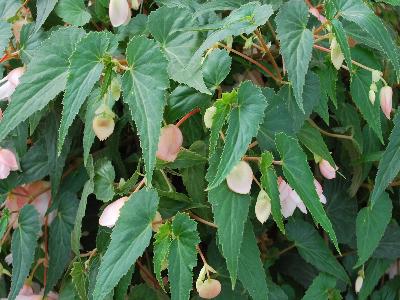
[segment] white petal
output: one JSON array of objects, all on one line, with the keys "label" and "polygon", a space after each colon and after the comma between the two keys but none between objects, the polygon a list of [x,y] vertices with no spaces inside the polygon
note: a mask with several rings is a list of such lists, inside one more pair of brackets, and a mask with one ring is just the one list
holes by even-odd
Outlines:
[{"label": "white petal", "polygon": [[261,223],[265,223],[267,220],[271,212],[271,201],[267,193],[263,190],[261,190],[257,198],[256,204],[255,207],[255,213],[257,218]]},{"label": "white petal", "polygon": [[130,9],[127,0],[111,0],[109,6],[109,14],[110,20],[113,26],[116,27],[120,26],[124,24],[128,18],[130,13]]},{"label": "white petal", "polygon": [[120,214],[120,210],[128,199],[128,197],[124,197],[117,200],[110,204],[106,207],[101,215],[99,220],[99,224],[102,226],[108,227],[110,228],[114,226],[118,219]]},{"label": "white petal", "polygon": [[243,161],[240,161],[232,170],[228,175],[226,179],[227,181],[228,187],[233,191],[240,194],[248,194],[250,191],[253,178],[253,174],[252,170],[250,166],[247,162]]},{"label": "white petal", "polygon": [[16,88],[13,84],[8,81],[1,86],[0,87],[0,100],[6,99],[7,100],[8,100],[15,90]]}]

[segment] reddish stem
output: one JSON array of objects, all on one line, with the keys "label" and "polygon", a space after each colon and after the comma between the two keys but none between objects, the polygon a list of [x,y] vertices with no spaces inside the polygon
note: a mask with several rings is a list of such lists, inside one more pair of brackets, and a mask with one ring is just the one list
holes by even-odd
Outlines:
[{"label": "reddish stem", "polygon": [[323,47],[319,45],[314,44],[313,48],[314,46],[314,48],[325,52],[330,53],[330,49]]},{"label": "reddish stem", "polygon": [[197,108],[188,113],[177,122],[176,125],[178,127],[184,123],[187,119],[196,114],[200,112],[200,108]]}]

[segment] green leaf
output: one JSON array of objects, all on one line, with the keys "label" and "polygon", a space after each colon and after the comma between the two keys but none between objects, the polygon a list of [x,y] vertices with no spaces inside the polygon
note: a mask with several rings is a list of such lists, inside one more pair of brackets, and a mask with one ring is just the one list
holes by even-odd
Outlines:
[{"label": "green leaf", "polygon": [[169,223],[164,223],[159,229],[155,236],[154,247],[154,256],[153,260],[154,268],[154,272],[159,283],[161,287],[165,290],[163,281],[161,276],[161,272],[165,266],[167,266],[171,243],[172,243],[172,239],[171,235],[172,231],[171,224]]},{"label": "green leaf", "polygon": [[222,82],[227,76],[229,74],[231,69],[232,59],[229,55],[226,50],[214,49],[208,55],[203,65],[203,73],[205,82],[208,88],[212,91],[216,90]]},{"label": "green leaf", "polygon": [[231,279],[232,287],[235,286],[238,270],[238,264],[243,237],[244,228],[247,218],[251,199],[249,195],[243,195],[235,193],[230,190],[225,182],[224,182],[214,189],[210,190],[208,194],[208,201],[211,203],[214,217],[214,221],[217,226],[218,240],[222,248],[222,253],[225,258]]},{"label": "green leaf", "polygon": [[93,179],[94,181],[94,193],[96,194],[96,198],[105,202],[111,201],[115,193],[114,188],[115,172],[114,168],[112,164],[109,160],[105,159],[100,159],[94,164],[95,174]]},{"label": "green leaf", "polygon": [[373,105],[369,100],[369,93],[370,87],[372,80],[371,72],[362,69],[358,69],[353,74],[352,80],[350,86],[351,94],[353,100],[356,104],[364,118],[368,123],[383,144],[383,139],[380,120],[380,104],[377,100]]},{"label": "green leaf", "polygon": [[388,30],[383,23],[381,19],[360,0],[334,0],[336,6],[341,17],[358,25],[369,37],[377,42],[378,49],[386,55],[393,65],[397,73],[398,80],[400,77],[400,63],[399,50],[396,44]]},{"label": "green leaf", "polygon": [[188,215],[179,212],[174,218],[172,222],[172,230],[174,238],[170,247],[168,273],[171,286],[171,299],[189,299],[190,292],[192,288],[192,270],[197,264],[197,256],[196,247],[200,240],[197,231],[197,223],[193,220],[190,219]]},{"label": "green leaf", "polygon": [[86,300],[87,298],[87,289],[88,279],[85,271],[85,267],[83,263],[79,261],[75,261],[72,265],[71,273],[72,281],[75,287],[75,290],[79,296],[80,300]]},{"label": "green leaf", "polygon": [[394,123],[394,127],[389,138],[389,142],[381,160],[379,161],[378,170],[375,181],[374,189],[373,189],[370,201],[372,206],[376,205],[377,202],[386,188],[393,180],[396,177],[400,170],[400,113],[397,113],[394,118],[393,123]]},{"label": "green leaf", "polygon": [[43,31],[42,29],[35,31],[35,23],[29,23],[23,25],[20,32],[20,53],[21,59],[24,64],[28,64],[35,55],[37,50],[41,47],[41,43],[48,37],[48,33]]},{"label": "green leaf", "polygon": [[8,45],[9,41],[12,36],[11,25],[12,24],[4,21],[0,21],[0,52],[3,53],[3,52]]},{"label": "green leaf", "polygon": [[177,169],[186,168],[198,165],[203,164],[207,161],[207,158],[193,151],[191,151],[187,149],[181,149],[175,161],[171,162],[161,161],[157,161],[157,167],[162,168],[167,167],[173,169]]},{"label": "green leaf", "polygon": [[135,265],[132,265],[128,272],[123,276],[114,290],[114,299],[117,300],[125,300],[127,295],[127,291],[131,284],[132,278],[132,276],[135,270]]},{"label": "green leaf", "polygon": [[365,276],[363,284],[359,294],[359,298],[357,299],[363,300],[367,298],[371,293],[379,282],[382,277],[393,262],[393,260],[383,259],[372,259],[368,264],[365,272]]},{"label": "green leaf", "polygon": [[90,14],[86,8],[83,0],[60,0],[55,10],[58,16],[62,18],[64,22],[77,26],[82,26],[89,22],[91,18]]},{"label": "green leaf", "polygon": [[316,267],[319,271],[327,273],[345,282],[349,282],[349,278],[346,272],[340,263],[336,259],[316,230],[311,224],[299,219],[291,219],[286,227],[288,239],[294,242],[299,253],[304,260]]},{"label": "green leaf", "polygon": [[83,30],[71,27],[66,27],[53,32],[48,40],[44,41],[40,49],[36,52],[35,56],[28,65],[26,73],[20,79],[21,82],[13,94],[11,103],[5,111],[3,118],[4,122],[0,122],[0,141],[4,140],[4,138],[22,122],[37,111],[42,109],[56,96],[65,89],[67,78],[69,62],[69,58],[75,48],[75,45],[83,35]]},{"label": "green leaf", "polygon": [[13,266],[10,292],[7,299],[13,300],[16,298],[26,279],[29,274],[29,271],[34,260],[35,251],[37,244],[37,239],[38,239],[41,226],[39,220],[39,215],[36,209],[31,205],[25,205],[20,211],[18,219],[18,226],[12,236],[11,251],[13,258]]},{"label": "green leaf", "polygon": [[9,221],[10,215],[10,211],[6,208],[2,210],[2,214],[0,218],[0,239],[2,239],[7,229],[7,226]]},{"label": "green leaf", "polygon": [[156,212],[159,200],[156,191],[149,189],[144,189],[131,195],[121,210],[120,215],[111,235],[111,241],[106,252],[103,257],[101,263],[96,280],[95,287],[93,294],[93,299],[103,300],[118,283],[121,278],[127,273],[131,266],[143,253],[149,244],[152,233],[151,224]]},{"label": "green leaf", "polygon": [[69,128],[84,102],[90,93],[94,85],[99,79],[104,67],[104,57],[113,45],[111,42],[111,37],[109,32],[91,32],[78,42],[75,50],[70,59],[70,65],[66,89],[63,101],[63,112],[59,131],[58,146],[58,151],[60,152]]},{"label": "green leaf", "polygon": [[262,176],[261,177],[261,183],[262,187],[267,193],[271,200],[271,210],[274,221],[275,221],[282,233],[285,233],[285,229],[283,221],[283,217],[281,212],[281,208],[279,194],[277,177],[273,166],[271,166],[273,158],[271,153],[265,151],[261,156],[261,161],[260,168]]},{"label": "green leaf", "polygon": [[330,165],[334,167],[336,165],[319,131],[315,128],[311,126],[309,122],[306,122],[302,128],[297,135],[300,142],[312,152],[312,153],[317,155],[330,163]]},{"label": "green leaf", "polygon": [[[331,22],[333,31],[338,42],[340,46],[342,52],[345,58],[347,66],[351,71],[352,69],[352,62],[350,48],[349,46],[347,37],[342,24],[338,19],[333,19]],[[352,75],[352,72],[350,72],[350,75]]]},{"label": "green leaf", "polygon": [[1,1],[0,4],[0,19],[5,20],[6,20],[14,16],[18,10],[21,6],[21,4],[19,0],[10,0],[8,1]]},{"label": "green leaf", "polygon": [[303,110],[303,89],[305,82],[305,77],[308,71],[309,65],[311,59],[313,44],[313,37],[312,32],[308,29],[306,27],[309,17],[308,8],[304,1],[300,0],[290,0],[281,7],[279,12],[275,19],[277,26],[278,39],[280,40],[281,44],[280,50],[284,59],[286,67],[288,71],[289,79],[293,87],[295,99],[301,110]]},{"label": "green leaf", "polygon": [[37,11],[36,26],[35,31],[37,32],[41,27],[44,23],[51,12],[54,8],[58,0],[37,0],[36,7],[37,7]]},{"label": "green leaf", "polygon": [[257,241],[250,221],[247,221],[244,232],[242,246],[241,246],[238,269],[238,277],[250,295],[254,300],[264,300],[268,298],[268,289],[266,281],[266,276],[264,268],[260,258],[260,252],[258,248]]},{"label": "green leaf", "polygon": [[367,261],[377,247],[383,236],[392,214],[392,203],[387,193],[383,193],[375,205],[366,207],[360,210],[357,217],[356,224],[357,247],[358,259],[356,266],[360,266]]},{"label": "green leaf", "polygon": [[229,124],[226,136],[225,145],[217,167],[217,164],[210,164],[210,168],[217,168],[215,176],[207,189],[212,189],[218,186],[235,166],[246,152],[252,138],[257,134],[259,126],[263,119],[264,113],[267,103],[265,98],[262,93],[260,88],[256,87],[252,82],[246,81],[241,84],[238,90],[237,99],[234,104],[234,106],[230,113],[228,122]]},{"label": "green leaf", "polygon": [[320,273],[313,281],[309,288],[307,290],[302,300],[326,299],[332,299],[329,296],[332,290],[335,288],[336,284],[336,278],[330,275],[324,273]]},{"label": "green leaf", "polygon": [[276,145],[283,162],[283,172],[288,182],[298,194],[310,212],[315,222],[321,225],[323,229],[327,232],[339,253],[339,250],[336,236],[331,223],[327,216],[316,192],[313,180],[314,179],[309,167],[306,156],[299,145],[297,140],[289,137],[283,133],[281,133],[276,135]]},{"label": "green leaf", "polygon": [[400,228],[398,224],[394,221],[387,226],[385,233],[378,246],[373,253],[372,257],[376,258],[380,258],[395,259],[400,257]]},{"label": "green leaf", "polygon": [[60,195],[59,204],[57,208],[57,214],[50,226],[49,237],[49,265],[47,283],[45,293],[46,294],[52,290],[54,286],[61,277],[70,259],[71,245],[71,233],[73,229],[78,205],[78,200],[75,194],[69,192],[65,192]]},{"label": "green leaf", "polygon": [[171,8],[164,6],[150,14],[148,21],[148,28],[153,37],[159,42],[161,48],[167,57],[169,62],[168,67],[168,72],[171,78],[176,81],[187,85],[203,93],[210,94],[204,82],[200,63],[199,62],[194,66],[187,68],[189,62],[200,43],[200,33],[195,31],[185,30],[182,31],[182,28],[191,27],[195,28],[199,26],[198,22],[191,16],[190,12],[182,8]]},{"label": "green leaf", "polygon": [[158,146],[161,124],[165,102],[165,90],[169,84],[167,70],[167,62],[159,48],[153,41],[142,36],[132,38],[129,42],[126,53],[127,58],[130,69],[126,71],[122,78],[122,85],[124,102],[128,104],[132,116],[134,120],[140,136],[140,142],[145,163],[146,175],[147,182],[150,186],[153,171],[155,164],[155,156]]}]

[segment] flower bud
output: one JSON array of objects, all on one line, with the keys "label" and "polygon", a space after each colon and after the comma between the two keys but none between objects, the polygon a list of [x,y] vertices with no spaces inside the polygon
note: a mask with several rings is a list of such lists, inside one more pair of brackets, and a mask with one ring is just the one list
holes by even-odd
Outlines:
[{"label": "flower bud", "polygon": [[263,190],[261,190],[258,195],[255,207],[255,213],[257,218],[259,222],[264,223],[266,222],[271,212],[271,200],[267,193]]},{"label": "flower bud", "polygon": [[115,125],[114,119],[109,116],[106,116],[101,114],[101,115],[96,116],[93,120],[93,122],[92,126],[95,133],[101,142],[105,140],[113,133]]},{"label": "flower bud", "polygon": [[344,60],[344,56],[341,50],[340,46],[335,38],[333,38],[330,46],[331,52],[331,60],[335,68],[338,70],[340,69],[342,65]]},{"label": "flower bud", "polygon": [[323,159],[319,163],[319,168],[322,175],[327,179],[334,179],[336,176],[336,172],[337,168],[332,167],[329,162]]},{"label": "flower bud", "polygon": [[131,11],[127,0],[110,0],[109,7],[109,14],[110,20],[113,26],[116,27],[123,25],[125,23],[129,22],[129,21],[131,17]]},{"label": "flower bud", "polygon": [[120,210],[128,199],[128,197],[123,197],[119,199],[108,205],[103,211],[99,219],[99,225],[111,228],[116,224],[120,214]]},{"label": "flower bud", "polygon": [[156,210],[156,214],[152,222],[152,229],[154,232],[158,232],[160,227],[162,226],[162,218],[161,214],[157,211]]},{"label": "flower bud", "polygon": [[373,92],[377,92],[377,87],[375,83],[372,83],[370,86],[370,90],[375,91]]},{"label": "flower bud", "polygon": [[323,194],[323,189],[320,183],[315,179],[314,178],[314,183],[316,190],[317,194],[319,197],[320,202],[324,204],[328,203],[326,198]]},{"label": "flower bud", "polygon": [[200,297],[206,299],[211,299],[216,297],[220,294],[221,290],[221,285],[219,281],[214,279],[210,279],[210,278],[205,279],[207,271],[215,273],[217,272],[209,265],[204,265],[199,274],[199,276],[197,280],[196,281],[196,285],[197,293],[198,291]]},{"label": "flower bud", "polygon": [[390,119],[390,115],[392,108],[392,103],[393,91],[391,87],[389,86],[385,86],[381,88],[380,95],[380,102],[381,108],[387,119]]},{"label": "flower bud", "polygon": [[240,161],[231,171],[226,178],[227,184],[229,188],[230,189],[235,192],[241,194],[248,194],[250,191],[253,178],[253,174],[252,170],[250,166],[247,162],[243,161]]},{"label": "flower bud", "polygon": [[371,72],[372,76],[372,82],[374,83],[378,82],[381,78],[383,74],[381,73],[383,72],[376,70],[374,70]]},{"label": "flower bud", "polygon": [[206,128],[210,129],[212,127],[213,119],[214,116],[217,110],[218,109],[214,106],[210,106],[212,107],[207,108],[204,115],[204,121]]},{"label": "flower bud", "polygon": [[358,294],[360,291],[362,287],[363,283],[363,276],[359,275],[356,280],[355,283],[355,292]]},{"label": "flower bud", "polygon": [[376,99],[376,95],[374,91],[371,89],[369,92],[369,98],[370,102],[374,105]]},{"label": "flower bud", "polygon": [[7,149],[0,149],[0,179],[4,179],[8,177],[11,171],[15,171],[19,169],[18,163],[17,162],[16,155],[11,151]]},{"label": "flower bud", "polygon": [[156,157],[164,161],[173,162],[177,157],[183,142],[183,136],[181,130],[175,125],[171,124],[161,128],[161,133],[158,145],[158,149],[156,155]]}]

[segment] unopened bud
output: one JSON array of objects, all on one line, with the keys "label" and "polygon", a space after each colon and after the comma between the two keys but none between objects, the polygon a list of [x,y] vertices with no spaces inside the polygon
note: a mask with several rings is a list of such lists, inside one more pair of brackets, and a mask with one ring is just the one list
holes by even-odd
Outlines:
[{"label": "unopened bud", "polygon": [[171,124],[162,128],[158,145],[158,149],[156,155],[156,157],[164,161],[173,162],[177,157],[183,142],[183,136],[181,130],[175,125]]},{"label": "unopened bud", "polygon": [[342,65],[344,60],[344,56],[341,50],[340,46],[335,38],[333,38],[330,46],[331,54],[331,60],[335,68],[338,70],[340,69]]},{"label": "unopened bud", "polygon": [[387,119],[390,119],[390,115],[392,108],[392,103],[393,91],[391,87],[389,86],[385,86],[381,88],[380,95],[380,102],[381,108]]},{"label": "unopened bud", "polygon": [[370,102],[374,105],[376,99],[376,95],[374,91],[371,89],[369,92],[369,98]]},{"label": "unopened bud", "polygon": [[322,175],[327,179],[334,179],[336,176],[336,172],[337,168],[335,168],[332,166],[331,166],[329,162],[323,159],[319,163],[319,168]]},{"label": "unopened bud", "polygon": [[115,225],[118,219],[120,214],[120,210],[128,199],[128,197],[123,197],[119,199],[108,205],[103,211],[100,217],[99,221],[99,225],[111,228]]},{"label": "unopened bud", "polygon": [[207,108],[204,115],[204,121],[206,128],[210,129],[212,127],[213,119],[214,116],[216,112],[217,108],[214,106],[210,106],[212,107]]},{"label": "unopened bud", "polygon": [[216,273],[216,272],[213,268],[208,265],[205,265],[201,270],[198,278],[196,281],[196,288],[198,293],[201,298],[207,299],[211,299],[216,297],[220,294],[221,290],[221,285],[219,281],[215,279],[207,278],[208,279],[204,278],[206,277],[207,270],[210,272]]},{"label": "unopened bud", "polygon": [[128,0],[110,0],[109,7],[109,15],[112,26],[117,27],[127,23],[130,20],[131,16],[131,10],[129,7]]},{"label": "unopened bud", "polygon": [[105,140],[112,134],[114,130],[115,124],[114,120],[111,117],[102,115],[97,115],[93,120],[93,129],[96,135],[99,139],[100,141],[104,141]]},{"label": "unopened bud", "polygon": [[235,192],[241,194],[248,194],[250,191],[253,178],[253,174],[252,170],[250,166],[247,162],[243,161],[240,161],[231,171],[226,178],[227,184],[229,188],[230,189]]},{"label": "unopened bud", "polygon": [[267,193],[263,190],[261,190],[258,195],[257,200],[255,206],[255,213],[257,218],[259,222],[264,223],[266,222],[271,212],[271,200]]},{"label": "unopened bud", "polygon": [[355,283],[355,292],[358,294],[360,291],[363,285],[363,276],[359,275],[356,280]]}]

